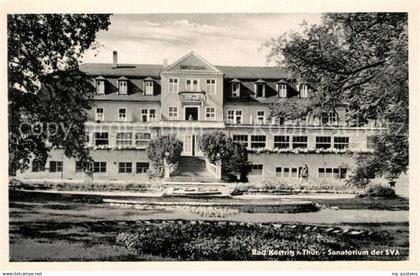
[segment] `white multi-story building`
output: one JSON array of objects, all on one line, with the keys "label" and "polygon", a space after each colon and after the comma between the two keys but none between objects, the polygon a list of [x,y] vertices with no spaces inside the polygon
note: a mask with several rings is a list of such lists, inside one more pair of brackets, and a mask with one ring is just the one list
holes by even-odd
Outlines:
[{"label": "white multi-story building", "polygon": [[[88,134],[88,145],[92,148],[91,155],[95,161],[92,168],[95,179],[120,180],[134,180],[141,181],[146,179],[150,164],[145,150],[149,141],[155,137],[171,133],[176,135],[184,142],[182,155],[201,160],[203,155],[199,145],[199,136],[205,133],[221,130],[238,142],[248,146],[250,163],[249,181],[256,181],[268,179],[292,182],[298,180],[301,168],[308,166],[308,180],[315,182],[336,182],[348,178],[355,161],[352,153],[361,152],[369,153],[373,147],[371,137],[381,129],[369,125],[361,127],[348,126],[345,121],[345,108],[342,107],[322,118],[304,118],[300,120],[286,121],[271,117],[271,105],[283,101],[292,101],[296,103],[308,101],[312,90],[309,84],[292,82],[286,73],[279,68],[267,67],[214,66],[192,51],[170,65],[119,65],[115,51],[112,64],[82,64],[80,69],[92,78],[92,83],[96,88],[94,99],[94,107],[90,112],[90,121],[86,123]],[[25,178],[42,178],[83,179],[86,175],[75,160],[65,158],[61,150],[53,150],[44,171],[35,166],[19,176]]]}]

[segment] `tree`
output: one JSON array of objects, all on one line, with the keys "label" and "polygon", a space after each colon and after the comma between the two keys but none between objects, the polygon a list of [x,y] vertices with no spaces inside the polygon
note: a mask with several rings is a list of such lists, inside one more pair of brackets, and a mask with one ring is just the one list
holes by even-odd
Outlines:
[{"label": "tree", "polygon": [[264,45],[270,48],[268,59],[273,60],[280,66],[285,67],[297,81],[310,83],[316,90],[310,97],[310,106],[307,111],[318,115],[330,111],[336,111],[337,106],[346,106],[346,120],[349,125],[364,125],[370,120],[386,122],[386,130],[377,135],[375,150],[372,155],[360,155],[357,160],[358,166],[352,179],[358,183],[370,181],[368,176],[360,173],[364,171],[361,167],[368,167],[375,168],[376,173],[392,179],[407,171],[408,167],[408,46],[407,13],[342,13],[338,14],[325,14],[320,25],[304,25],[303,33],[284,34],[278,38],[267,41]]},{"label": "tree", "polygon": [[87,76],[78,70],[78,61],[87,49],[97,47],[94,43],[98,31],[107,29],[110,23],[110,15],[62,14],[17,14],[8,16],[8,94],[9,136],[9,171],[13,172],[27,169],[31,159],[43,166],[47,159],[49,151],[54,148],[63,148],[65,156],[79,159],[86,169],[90,161],[89,152],[85,145],[85,131],[84,124],[87,120],[87,110],[91,108],[94,90]]},{"label": "tree", "polygon": [[158,137],[154,139],[148,144],[147,153],[148,157],[152,162],[153,168],[155,173],[157,177],[162,177],[164,173],[164,160],[166,157],[169,164],[176,164],[180,159],[181,154],[183,149],[183,143],[173,135],[167,135],[165,136]]},{"label": "tree", "polygon": [[247,149],[241,144],[234,142],[232,138],[226,136],[226,134],[222,132],[213,132],[215,133],[204,134],[200,140],[200,149],[204,152],[210,163],[216,164],[221,162],[222,166],[222,178],[229,181],[236,180],[238,174],[241,182],[247,181],[248,168],[249,162],[248,163]]}]

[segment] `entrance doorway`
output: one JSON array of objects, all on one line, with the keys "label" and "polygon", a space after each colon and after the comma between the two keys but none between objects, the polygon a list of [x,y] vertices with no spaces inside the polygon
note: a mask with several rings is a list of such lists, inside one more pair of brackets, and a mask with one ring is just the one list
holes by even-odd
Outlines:
[{"label": "entrance doorway", "polygon": [[192,120],[195,121],[199,119],[199,107],[185,107],[185,120],[190,121]]},{"label": "entrance doorway", "polygon": [[195,134],[190,134],[192,133],[188,134],[184,134],[183,148],[183,152],[182,155],[187,156],[202,156],[203,154],[200,149],[199,140],[199,136]]}]

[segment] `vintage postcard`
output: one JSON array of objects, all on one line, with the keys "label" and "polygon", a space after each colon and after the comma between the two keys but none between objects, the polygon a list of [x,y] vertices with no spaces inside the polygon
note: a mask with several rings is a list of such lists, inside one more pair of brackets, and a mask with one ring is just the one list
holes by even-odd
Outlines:
[{"label": "vintage postcard", "polygon": [[13,272],[22,265],[47,265],[58,262],[82,270],[91,264],[105,268],[108,262],[129,262],[136,270],[152,262],[161,266],[243,262],[247,265],[292,265],[303,261],[320,269],[330,269],[331,261],[339,261],[351,269],[351,264],[382,269],[388,266],[396,271],[414,271],[419,268],[414,226],[418,214],[417,195],[412,192],[417,181],[411,175],[417,166],[412,163],[414,131],[411,127],[413,97],[412,71],[419,68],[408,59],[419,54],[412,47],[418,40],[417,14],[409,8],[418,6],[418,2],[402,1],[404,5],[387,8],[386,1],[378,1],[374,10],[352,8],[320,10],[318,2],[308,2],[308,9],[282,10],[273,2],[273,10],[251,9],[214,10],[204,4],[200,10],[145,8],[140,0],[132,11],[120,8],[60,10],[36,9],[6,3],[4,13],[4,72],[4,134],[4,169],[9,171],[3,178],[5,236],[1,243],[8,248],[3,260]]}]

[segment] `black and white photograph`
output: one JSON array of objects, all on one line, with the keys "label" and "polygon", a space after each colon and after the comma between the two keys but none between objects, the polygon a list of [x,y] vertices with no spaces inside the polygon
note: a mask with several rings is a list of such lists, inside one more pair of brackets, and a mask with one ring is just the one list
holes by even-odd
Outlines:
[{"label": "black and white photograph", "polygon": [[8,198],[8,259],[10,263],[33,262],[139,262],[268,261],[294,262],[365,261],[409,261],[412,253],[409,208],[412,199],[409,156],[409,28],[409,12],[251,12],[151,13],[138,11],[131,13],[7,13],[7,104],[8,176]]}]

